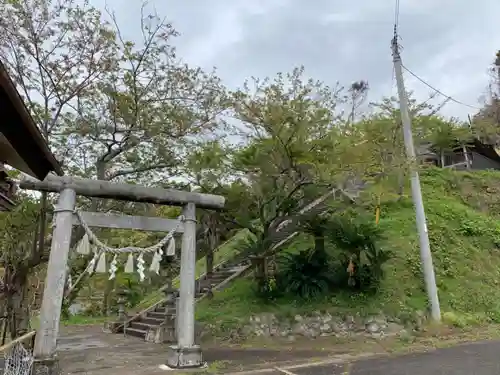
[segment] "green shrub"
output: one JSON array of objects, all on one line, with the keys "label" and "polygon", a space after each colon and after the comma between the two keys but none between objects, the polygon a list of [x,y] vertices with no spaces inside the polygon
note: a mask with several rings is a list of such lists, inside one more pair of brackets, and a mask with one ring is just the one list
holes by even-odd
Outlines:
[{"label": "green shrub", "polygon": [[[279,271],[276,277],[276,290],[267,284],[259,286],[259,294],[268,298],[277,298],[280,292],[295,297],[310,299],[329,292],[348,291],[352,293],[367,292],[375,293],[384,275],[383,266],[392,256],[391,252],[381,249],[378,244],[383,238],[381,229],[370,220],[362,215],[354,213],[349,213],[319,220],[313,219],[304,226],[304,230],[315,235],[315,247],[297,252],[289,252],[282,254],[278,260],[279,264]],[[322,239],[324,235],[330,246],[318,246],[318,239]]]},{"label": "green shrub", "polygon": [[307,249],[295,254],[289,253],[283,254],[279,260],[280,265],[277,277],[277,284],[280,290],[291,295],[306,299],[313,298],[325,293],[330,289],[332,280],[332,271],[329,256],[325,251],[319,251],[315,249]]},{"label": "green shrub", "polygon": [[327,233],[328,239],[336,248],[338,253],[336,265],[333,272],[334,276],[333,284],[336,289],[343,289],[354,290],[362,292],[375,292],[384,276],[383,266],[392,256],[391,251],[380,249],[379,244],[383,237],[381,229],[374,223],[372,219],[361,215],[345,214],[332,217],[328,224],[329,226]]},{"label": "green shrub", "polygon": [[281,289],[277,283],[276,277],[273,275],[266,278],[261,278],[257,280],[254,290],[256,297],[265,302],[272,302],[276,300],[284,295],[284,291]]}]

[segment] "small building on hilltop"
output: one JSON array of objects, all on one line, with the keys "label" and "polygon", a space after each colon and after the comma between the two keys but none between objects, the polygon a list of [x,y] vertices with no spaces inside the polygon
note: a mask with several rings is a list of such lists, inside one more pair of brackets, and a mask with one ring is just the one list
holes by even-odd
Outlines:
[{"label": "small building on hilltop", "polygon": [[483,143],[479,139],[475,139],[464,145],[459,145],[451,151],[444,152],[440,155],[431,144],[424,144],[417,147],[417,154],[422,162],[445,168],[451,168],[459,170],[469,169],[474,170],[488,170],[486,169],[500,170],[500,156],[497,150],[494,146]]},{"label": "small building on hilltop", "polygon": [[13,182],[9,179],[4,166],[8,165],[40,180],[44,179],[50,171],[59,175],[63,174],[61,167],[50,150],[45,140],[21,98],[1,61],[0,62],[0,188],[0,211],[10,210],[14,205],[14,195],[15,191]]}]

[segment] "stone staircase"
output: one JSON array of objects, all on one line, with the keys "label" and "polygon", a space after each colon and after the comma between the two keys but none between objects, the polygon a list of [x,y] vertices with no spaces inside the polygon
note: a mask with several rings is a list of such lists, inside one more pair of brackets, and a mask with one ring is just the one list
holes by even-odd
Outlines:
[{"label": "stone staircase", "polygon": [[[127,335],[138,337],[150,342],[159,343],[175,341],[176,308],[178,291],[174,290],[172,294],[174,298],[168,298],[137,315],[125,323],[125,328],[116,331],[121,332]],[[236,257],[236,258],[217,266],[211,276],[204,274],[196,282],[196,293],[195,297],[197,301],[209,296],[214,291],[221,290],[234,279],[243,275],[251,266],[250,262]]]}]

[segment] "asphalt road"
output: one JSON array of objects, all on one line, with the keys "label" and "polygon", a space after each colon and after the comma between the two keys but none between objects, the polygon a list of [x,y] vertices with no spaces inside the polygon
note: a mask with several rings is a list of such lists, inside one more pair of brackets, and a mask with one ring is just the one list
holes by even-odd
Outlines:
[{"label": "asphalt road", "polygon": [[[280,373],[290,375],[500,375],[500,341],[490,341],[462,345],[450,348],[439,349],[424,353],[410,354],[402,356],[379,358],[365,359],[346,364],[335,364],[297,368],[290,368]],[[280,371],[268,374],[278,375]]]},{"label": "asphalt road", "polygon": [[[341,363],[303,367],[285,367],[281,370],[271,370],[267,372],[259,371],[258,375],[278,375],[282,374],[291,375],[500,375],[500,341],[484,341],[475,343],[461,345],[448,348],[434,350],[424,353],[419,353],[390,357],[364,359],[347,363]],[[3,373],[3,358],[0,358],[0,374]]]}]

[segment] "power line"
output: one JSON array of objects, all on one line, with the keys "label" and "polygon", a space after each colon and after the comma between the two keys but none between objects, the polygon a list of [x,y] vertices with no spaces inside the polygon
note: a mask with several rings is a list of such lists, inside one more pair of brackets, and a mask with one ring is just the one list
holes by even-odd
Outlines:
[{"label": "power line", "polygon": [[414,73],[409,69],[403,65],[402,64],[402,68],[422,83],[434,91],[448,99],[448,100],[460,105],[471,108],[476,110],[480,110],[480,108],[476,106],[470,105],[461,101],[458,100],[444,93],[440,90],[436,88]]},{"label": "power line", "polygon": [[[402,64],[402,68],[422,83],[431,89],[435,92],[445,97],[445,100],[439,107],[440,110],[449,100],[457,104],[462,105],[471,109],[480,110],[479,107],[467,104],[452,97],[447,95],[424,80],[403,65]],[[393,38],[393,42],[398,44],[399,38],[398,32],[399,27],[400,5],[400,0],[395,0],[394,23]],[[393,66],[391,81],[391,89],[394,83],[395,72]],[[433,99],[432,97],[427,100]]]}]

